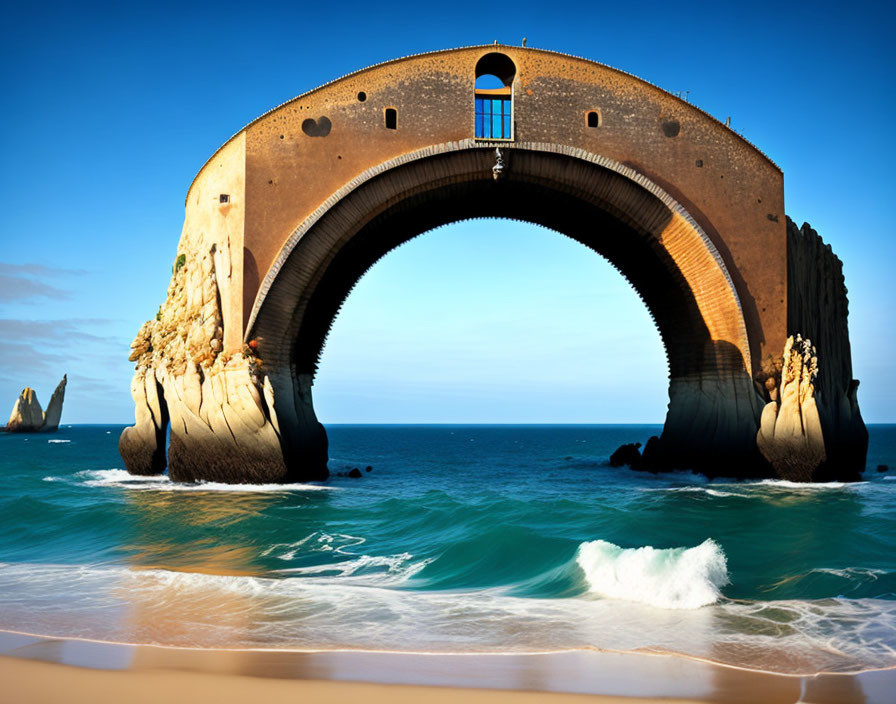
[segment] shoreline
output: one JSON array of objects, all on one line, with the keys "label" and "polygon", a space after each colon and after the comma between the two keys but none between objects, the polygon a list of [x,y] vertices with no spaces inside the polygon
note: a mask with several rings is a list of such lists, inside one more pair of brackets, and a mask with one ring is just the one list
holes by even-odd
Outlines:
[{"label": "shoreline", "polygon": [[[740,668],[663,652],[610,652],[594,650],[570,650],[533,653],[417,653],[360,650],[207,649],[117,643],[0,631],[0,674],[6,693],[22,695],[16,701],[51,701],[64,692],[66,702],[118,702],[125,690],[130,696],[146,682],[147,699],[179,701],[180,692],[200,687],[204,697],[227,703],[246,696],[265,696],[267,701],[341,701],[360,695],[370,702],[443,701],[462,695],[473,704],[492,702],[578,701],[586,694],[595,701],[610,703],[653,701],[660,697],[667,702],[752,702],[760,692],[764,702],[870,703],[888,701],[896,685],[896,668],[855,673],[783,674]],[[72,676],[80,680],[75,694],[71,688]]]},{"label": "shoreline", "polygon": [[63,636],[0,628],[0,657],[6,656],[10,637],[20,637],[45,642],[81,643],[90,646],[129,649],[151,648],[169,651],[235,653],[267,653],[300,655],[361,654],[374,656],[443,657],[477,657],[486,658],[556,656],[567,654],[586,653],[623,656],[676,658],[717,668],[723,668],[761,676],[765,675],[803,679],[825,676],[857,676],[873,673],[893,672],[896,678],[896,665],[888,667],[868,667],[856,670],[844,671],[821,670],[814,672],[780,672],[722,662],[703,657],[671,650],[649,649],[620,650],[593,646],[538,650],[503,651],[471,650],[466,652],[446,651],[403,650],[338,647],[334,648],[292,647],[212,647],[126,642],[75,636]]}]

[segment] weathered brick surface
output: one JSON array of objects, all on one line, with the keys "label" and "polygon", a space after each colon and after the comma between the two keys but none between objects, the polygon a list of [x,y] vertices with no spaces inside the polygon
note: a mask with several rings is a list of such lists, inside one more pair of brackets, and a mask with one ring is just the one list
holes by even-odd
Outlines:
[{"label": "weathered brick surface", "polygon": [[[731,130],[693,106],[629,74],[590,61],[546,51],[506,46],[483,46],[437,52],[392,61],[357,72],[298,97],[260,117],[236,136],[245,136],[245,246],[248,253],[241,311],[244,332],[256,303],[258,288],[292,233],[336,192],[365,172],[400,155],[473,138],[475,66],[482,56],[497,51],[510,57],[517,69],[513,84],[515,141],[563,146],[615,160],[652,180],[681,204],[715,244],[737,289],[755,360],[781,351],[785,339],[786,253],[782,173],[770,160]],[[303,122],[323,117],[332,123],[327,136],[309,136],[302,128]],[[399,110],[398,130],[386,130],[382,113],[388,105]],[[600,110],[601,127],[587,128],[585,115],[588,110]],[[205,165],[192,189],[216,169],[217,155]],[[680,125],[675,137],[667,137],[663,127],[671,121]],[[362,90],[367,99],[357,100]]]}]

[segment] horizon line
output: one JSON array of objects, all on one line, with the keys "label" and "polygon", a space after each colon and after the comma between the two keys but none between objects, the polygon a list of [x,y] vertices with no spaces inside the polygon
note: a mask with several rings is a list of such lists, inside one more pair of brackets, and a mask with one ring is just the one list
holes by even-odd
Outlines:
[{"label": "horizon line", "polygon": [[[424,427],[447,426],[481,426],[485,427],[504,426],[617,426],[621,427],[630,426],[664,426],[663,422],[656,421],[620,422],[593,422],[589,421],[573,422],[554,421],[550,422],[462,422],[458,421],[442,422],[402,422],[398,421],[382,422],[342,422],[321,423],[326,427],[351,426],[365,426],[378,427],[389,426],[396,427],[417,426]],[[123,422],[85,422],[60,423],[59,428],[78,426],[132,426],[134,421]],[[896,420],[867,422],[865,426],[877,426],[896,425]],[[32,433],[12,433],[25,435],[36,434],[49,434],[55,431]],[[5,426],[0,426],[0,431],[5,432]]]}]

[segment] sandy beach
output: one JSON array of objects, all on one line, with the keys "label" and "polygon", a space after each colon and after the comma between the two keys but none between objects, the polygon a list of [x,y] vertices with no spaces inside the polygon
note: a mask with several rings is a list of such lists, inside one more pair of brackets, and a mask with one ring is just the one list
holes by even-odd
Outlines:
[{"label": "sandy beach", "polygon": [[0,633],[0,676],[3,702],[158,702],[243,702],[252,699],[268,702],[339,702],[361,699],[370,703],[453,702],[462,697],[470,704],[595,701],[608,703],[649,701],[684,702],[852,704],[886,702],[896,683],[896,670],[871,671],[853,675],[786,676],[725,667],[677,656],[573,651],[553,653],[489,655],[475,654],[439,655],[358,651],[198,650],[59,639],[5,632]]}]

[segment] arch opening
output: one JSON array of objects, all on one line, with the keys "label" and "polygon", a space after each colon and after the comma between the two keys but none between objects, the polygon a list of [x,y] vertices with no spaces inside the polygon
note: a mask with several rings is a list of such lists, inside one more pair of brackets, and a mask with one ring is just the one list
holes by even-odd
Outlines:
[{"label": "arch opening", "polygon": [[[492,178],[494,151],[483,148],[452,149],[420,159],[406,158],[354,182],[298,228],[284,248],[259,293],[248,335],[263,341],[262,357],[277,386],[293,388],[292,399],[277,398],[276,411],[284,432],[285,455],[296,449],[288,447],[294,426],[300,438],[311,424],[316,435],[326,437],[314,414],[311,391],[323,347],[336,314],[361,276],[386,253],[424,232],[449,223],[476,218],[497,217],[533,223],[560,232],[600,254],[625,276],[643,301],[659,331],[668,359],[670,402],[665,424],[677,428],[665,454],[674,459],[676,452],[693,458],[692,441],[707,443],[722,438],[729,456],[733,437],[746,448],[752,447],[758,410],[750,374],[749,349],[739,302],[721,258],[687,213],[658,189],[606,161],[541,150],[535,145],[506,152],[506,176],[497,181]],[[706,448],[701,452],[711,463],[716,455]]]},{"label": "arch opening", "polygon": [[494,74],[488,73],[476,77],[475,85],[476,91],[485,90],[500,90],[507,87],[501,79]]},{"label": "arch opening", "polygon": [[[265,356],[279,363],[293,363],[298,375],[313,375],[322,346],[334,316],[357,281],[379,259],[394,248],[424,232],[449,223],[481,217],[500,217],[541,225],[575,239],[607,259],[630,281],[654,317],[667,349],[671,377],[683,376],[705,370],[709,353],[713,367],[738,371],[747,368],[741,348],[719,353],[718,330],[710,330],[690,282],[668,246],[677,226],[675,215],[657,196],[607,169],[572,162],[565,156],[514,151],[509,176],[495,183],[490,174],[490,151],[476,150],[463,155],[481,162],[481,167],[463,175],[445,175],[386,196],[385,180],[407,183],[411,175],[401,168],[373,179],[367,186],[348,194],[298,239],[295,248],[285,256],[267,298],[284,298],[275,291],[297,276],[303,295],[278,301],[268,314],[261,303],[251,336],[265,339]],[[447,166],[458,158],[455,154],[427,159],[429,167]],[[572,182],[556,182],[544,176],[546,169],[562,175]],[[281,334],[265,336],[274,321]],[[428,169],[417,163],[410,170]],[[726,283],[715,276],[714,284]],[[272,337],[278,340],[275,350]]]},{"label": "arch opening", "polygon": [[485,55],[478,60],[475,69],[475,75],[477,82],[477,88],[480,77],[490,75],[495,77],[500,80],[504,87],[509,88],[512,84],[516,74],[516,66],[512,60],[505,54],[498,52],[492,52]]},{"label": "arch opening", "polygon": [[452,224],[429,231],[389,253],[364,274],[336,316],[320,358],[314,386],[315,409],[322,423],[660,423],[667,404],[667,361],[659,334],[644,305],[625,280],[601,257],[592,257],[580,244],[546,228],[509,220],[477,219]]}]

